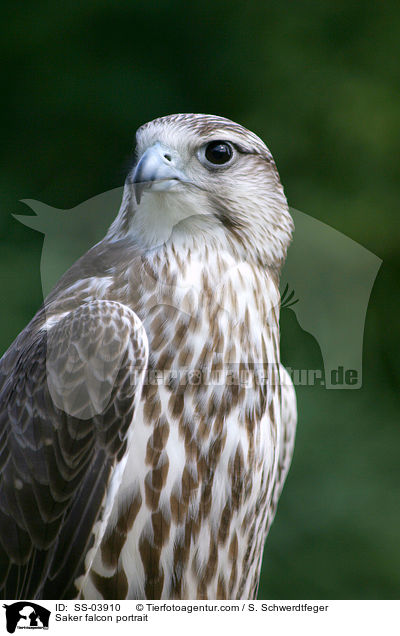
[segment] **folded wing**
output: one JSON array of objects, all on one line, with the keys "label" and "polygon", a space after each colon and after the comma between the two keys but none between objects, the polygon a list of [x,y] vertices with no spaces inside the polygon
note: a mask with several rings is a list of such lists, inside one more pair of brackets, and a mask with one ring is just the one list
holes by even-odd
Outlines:
[{"label": "folded wing", "polygon": [[85,556],[92,544],[94,523],[108,515],[106,494],[116,468],[124,459],[131,437],[136,405],[140,397],[148,355],[147,337],[141,322],[132,310],[118,302],[96,300],[83,304],[57,321],[53,318],[39,329],[27,331],[11,347],[0,362],[0,594],[5,598],[68,598],[76,595],[74,580],[83,573]]}]

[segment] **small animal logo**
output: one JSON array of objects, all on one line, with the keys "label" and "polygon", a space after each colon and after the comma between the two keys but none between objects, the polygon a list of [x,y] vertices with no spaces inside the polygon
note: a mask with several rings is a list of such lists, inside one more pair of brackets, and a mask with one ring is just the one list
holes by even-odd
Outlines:
[{"label": "small animal logo", "polygon": [[6,604],[3,605],[6,611],[6,627],[8,632],[12,634],[14,633],[16,629],[48,629],[49,619],[51,612],[45,608],[35,603],[22,601],[23,602],[16,602],[8,605]]}]

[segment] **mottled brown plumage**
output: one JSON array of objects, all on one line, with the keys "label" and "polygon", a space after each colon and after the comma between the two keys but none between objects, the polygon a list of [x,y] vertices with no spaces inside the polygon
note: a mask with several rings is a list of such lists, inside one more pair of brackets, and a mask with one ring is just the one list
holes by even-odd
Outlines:
[{"label": "mottled brown plumage", "polygon": [[272,155],[257,136],[232,121],[209,115],[173,115],[150,122],[137,131],[137,162],[127,179],[120,213],[104,240],[87,253],[63,276],[41,309],[0,362],[1,481],[0,486],[0,586],[5,597],[36,598],[78,596],[82,598],[250,598],[256,595],[263,547],[290,462],[293,447],[296,418],[295,393],[279,359],[279,273],[291,235],[292,223]]}]

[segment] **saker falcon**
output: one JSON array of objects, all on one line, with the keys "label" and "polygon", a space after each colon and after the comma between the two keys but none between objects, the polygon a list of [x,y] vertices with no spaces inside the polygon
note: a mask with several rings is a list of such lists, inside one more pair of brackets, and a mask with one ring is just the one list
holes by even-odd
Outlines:
[{"label": "saker falcon", "polygon": [[78,598],[219,599],[254,598],[257,592],[263,548],[292,455],[296,420],[296,400],[291,380],[279,361],[279,274],[292,235],[292,222],[273,157],[262,141],[246,128],[220,116],[180,114],[159,118],[138,129],[135,165],[127,177],[121,208],[107,235],[64,274],[36,315],[0,361],[0,583],[2,596],[15,599]]}]

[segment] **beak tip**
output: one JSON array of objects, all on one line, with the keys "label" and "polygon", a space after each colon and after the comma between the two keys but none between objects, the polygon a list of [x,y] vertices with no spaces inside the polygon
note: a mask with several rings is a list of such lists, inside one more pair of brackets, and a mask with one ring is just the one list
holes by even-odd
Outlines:
[{"label": "beak tip", "polygon": [[143,195],[144,188],[144,184],[142,183],[134,183],[134,193],[137,206],[138,204],[139,206]]}]

